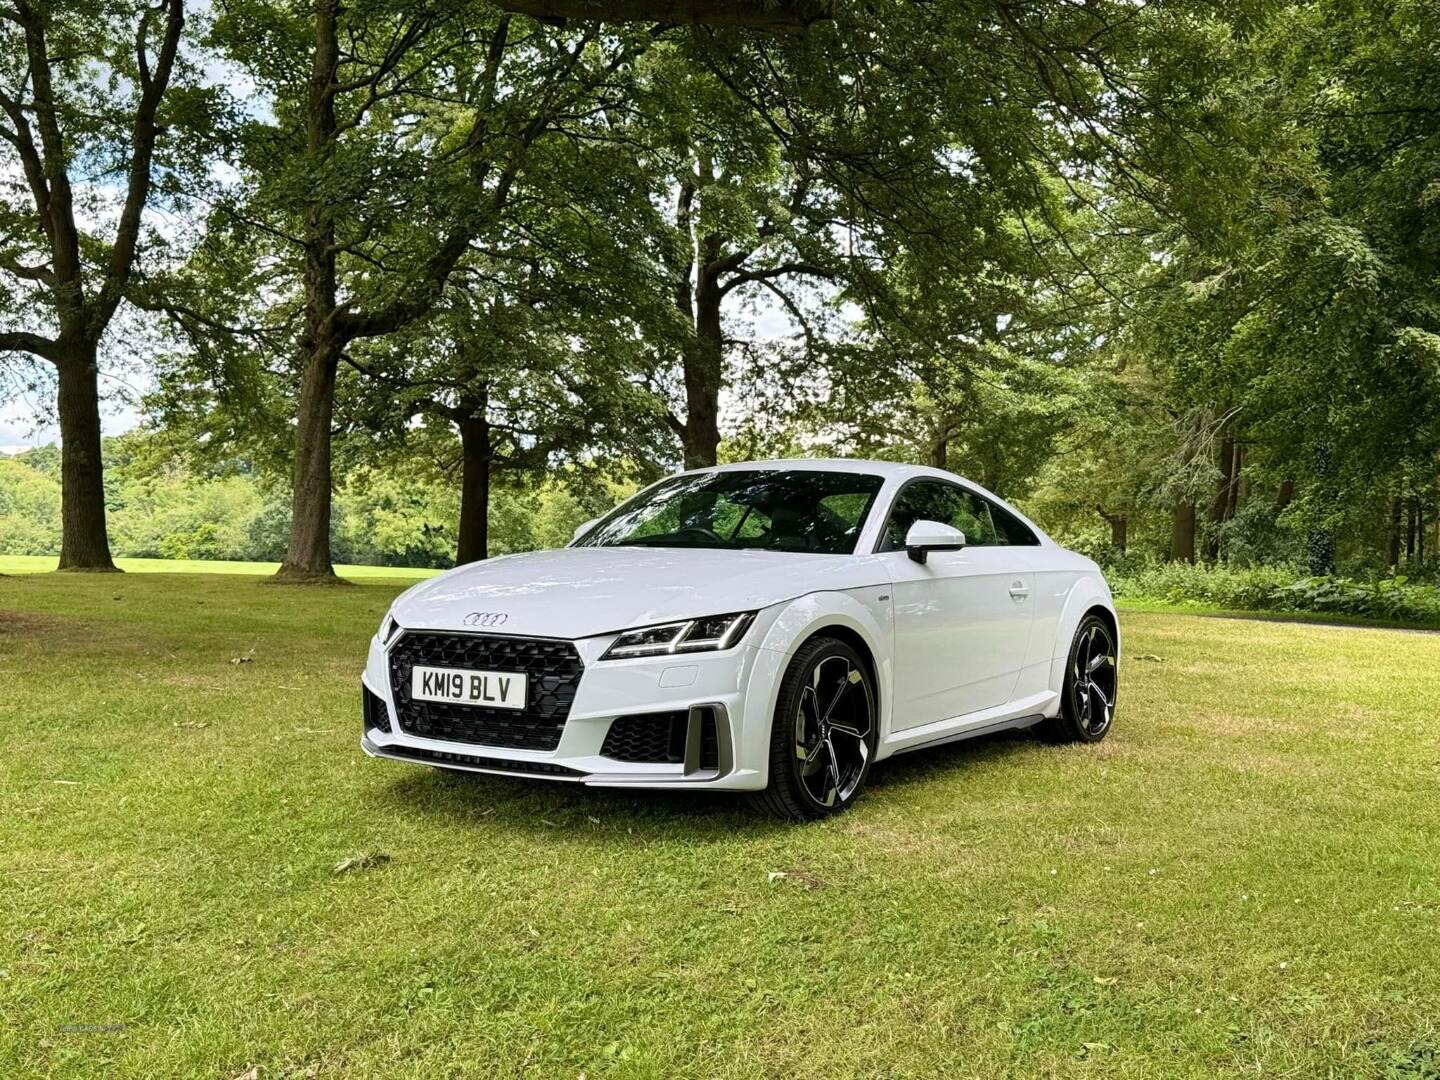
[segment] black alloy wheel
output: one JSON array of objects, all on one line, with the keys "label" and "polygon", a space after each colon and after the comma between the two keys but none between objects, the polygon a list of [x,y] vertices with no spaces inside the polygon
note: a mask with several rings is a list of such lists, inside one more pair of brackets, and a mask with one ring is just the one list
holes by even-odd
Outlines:
[{"label": "black alloy wheel", "polygon": [[1060,715],[1039,725],[1039,732],[1053,742],[1100,742],[1108,732],[1114,720],[1118,688],[1118,652],[1113,633],[1105,619],[1093,613],[1085,617],[1078,628],[1068,657]]},{"label": "black alloy wheel", "polygon": [[856,799],[866,781],[877,743],[878,729],[875,694],[868,665],[848,643],[830,637],[817,637],[805,643],[793,658],[782,681],[772,728],[769,787],[756,798],[767,810],[789,820],[813,820],[844,809]]}]

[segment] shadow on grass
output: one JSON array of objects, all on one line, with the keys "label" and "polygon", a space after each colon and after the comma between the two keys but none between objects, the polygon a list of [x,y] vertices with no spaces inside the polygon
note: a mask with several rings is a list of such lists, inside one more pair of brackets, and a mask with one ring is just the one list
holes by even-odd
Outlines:
[{"label": "shadow on grass", "polygon": [[499,826],[553,836],[568,825],[593,824],[592,818],[609,827],[601,832],[577,830],[568,834],[578,841],[609,842],[617,827],[639,837],[682,833],[688,841],[725,842],[739,834],[756,836],[788,827],[751,806],[742,794],[707,791],[628,790],[588,787],[575,783],[445,771],[396,763],[404,771],[385,788],[386,795],[410,811],[443,819],[458,827]]},{"label": "shadow on grass", "polygon": [[[594,819],[609,827],[602,832],[583,830],[571,834],[574,839],[609,843],[617,827],[640,837],[682,834],[690,842],[723,843],[740,836],[754,837],[801,826],[776,820],[750,804],[743,794],[713,791],[619,790],[543,780],[454,772],[394,763],[402,771],[384,789],[385,797],[409,811],[440,818],[457,827],[503,827],[554,836],[556,831]],[[872,805],[908,787],[938,782],[952,774],[1000,762],[1023,749],[1040,745],[1034,736],[1024,731],[999,733],[922,750],[880,763],[873,770],[860,805]]]},{"label": "shadow on grass", "polygon": [[884,798],[887,791],[898,791],[909,787],[936,782],[952,775],[1002,762],[1020,751],[1045,745],[1029,730],[1011,730],[920,749],[891,758],[874,766],[868,782],[866,799]]}]

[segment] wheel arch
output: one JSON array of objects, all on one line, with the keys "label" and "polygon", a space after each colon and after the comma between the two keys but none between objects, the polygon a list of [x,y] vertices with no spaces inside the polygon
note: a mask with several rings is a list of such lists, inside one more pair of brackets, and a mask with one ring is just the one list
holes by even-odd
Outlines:
[{"label": "wheel arch", "polygon": [[1121,636],[1118,620],[1108,586],[1101,575],[1097,572],[1082,577],[1071,590],[1058,623],[1052,647],[1052,668],[1050,678],[1051,689],[1058,695],[1062,691],[1065,667],[1074,637],[1083,619],[1092,613],[1096,614],[1106,622],[1115,640],[1118,663],[1121,647]]},{"label": "wheel arch", "polygon": [[1106,624],[1118,646],[1119,638],[1119,629],[1117,617],[1113,609],[1107,605],[1093,604],[1084,613],[1081,617],[1082,620],[1092,614],[1099,616]]},{"label": "wheel arch", "polygon": [[883,695],[879,677],[877,661],[869,642],[858,632],[850,626],[842,623],[830,623],[814,627],[805,637],[797,642],[792,654],[810,641],[822,636],[836,638],[851,646],[865,662],[876,698],[876,706],[877,714],[887,695]]},{"label": "wheel arch", "polygon": [[893,667],[889,650],[890,630],[888,622],[882,622],[869,605],[841,591],[808,594],[786,603],[761,640],[746,702],[740,749],[748,762],[768,763],[769,736],[778,699],[781,680],[798,650],[817,636],[833,636],[848,643],[867,662],[876,699],[876,711],[882,737],[888,729]]}]

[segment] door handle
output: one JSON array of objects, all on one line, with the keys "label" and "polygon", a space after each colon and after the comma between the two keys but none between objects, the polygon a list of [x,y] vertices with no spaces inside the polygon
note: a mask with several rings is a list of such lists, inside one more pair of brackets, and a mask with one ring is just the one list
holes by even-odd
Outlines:
[{"label": "door handle", "polygon": [[1012,584],[1008,591],[1011,598],[1017,601],[1022,601],[1028,597],[1030,593],[1030,589],[1024,585],[1023,581],[1017,581]]}]

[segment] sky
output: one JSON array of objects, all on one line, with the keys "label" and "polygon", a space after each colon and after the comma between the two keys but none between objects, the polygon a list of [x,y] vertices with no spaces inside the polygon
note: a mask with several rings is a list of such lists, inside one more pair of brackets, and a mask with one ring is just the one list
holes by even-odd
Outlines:
[{"label": "sky", "polygon": [[[58,428],[50,424],[41,423],[40,418],[50,411],[42,404],[25,397],[0,405],[0,453],[11,454],[25,449],[59,442]],[[120,434],[133,428],[140,422],[140,414],[129,406],[108,406],[102,404],[102,434],[107,435]]]}]

